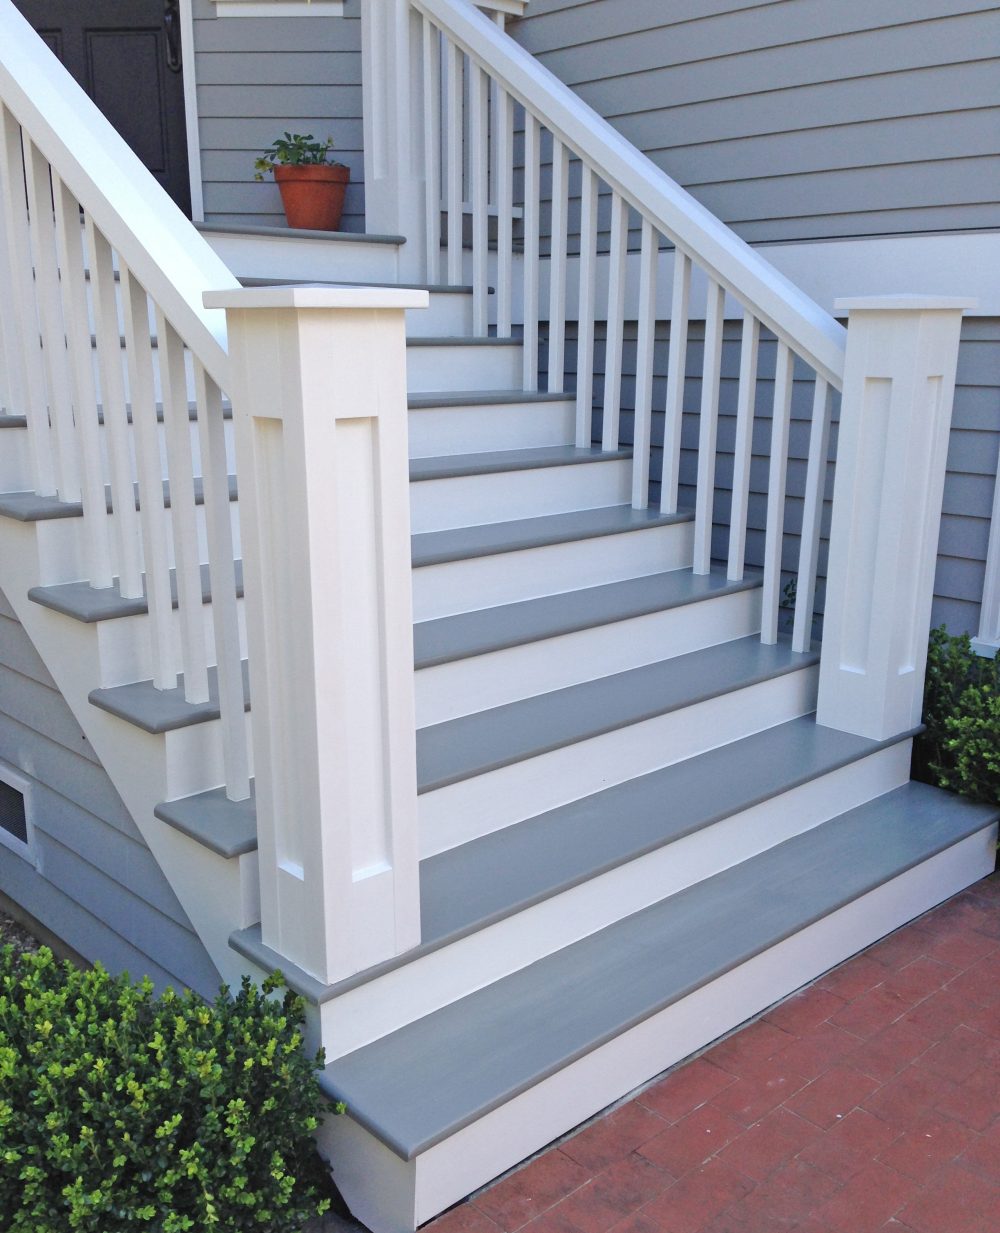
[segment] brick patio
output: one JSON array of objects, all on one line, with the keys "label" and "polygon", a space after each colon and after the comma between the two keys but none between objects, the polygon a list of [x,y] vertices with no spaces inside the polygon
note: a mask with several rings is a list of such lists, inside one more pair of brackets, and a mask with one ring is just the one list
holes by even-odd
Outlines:
[{"label": "brick patio", "polygon": [[851,960],[473,1197],[425,1227],[431,1233],[773,1233],[790,1229],[802,1233],[997,1233],[1000,1222],[1000,876],[996,874]]}]

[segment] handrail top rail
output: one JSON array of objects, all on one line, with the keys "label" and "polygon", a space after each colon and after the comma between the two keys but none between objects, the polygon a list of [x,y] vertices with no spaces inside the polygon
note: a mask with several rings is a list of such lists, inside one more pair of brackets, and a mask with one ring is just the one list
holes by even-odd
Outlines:
[{"label": "handrail top rail", "polygon": [[593,164],[601,177],[627,202],[691,256],[712,277],[838,390],[842,384],[847,331],[829,314],[671,178],[519,44],[465,0],[410,0],[412,7],[432,21],[464,52],[499,80],[503,87],[577,156]]},{"label": "handrail top rail", "polygon": [[0,0],[0,98],[187,344],[220,387],[229,384],[225,313],[204,308],[200,298],[205,288],[239,287],[238,280],[166,193],[112,125],[41,40],[10,0]]}]

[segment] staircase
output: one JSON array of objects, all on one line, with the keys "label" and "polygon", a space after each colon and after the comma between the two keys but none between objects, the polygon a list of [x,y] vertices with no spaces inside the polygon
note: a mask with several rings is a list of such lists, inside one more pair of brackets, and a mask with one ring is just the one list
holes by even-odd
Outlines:
[{"label": "staircase", "polygon": [[[23,111],[24,149],[36,188],[32,239],[36,292],[49,389],[56,389],[53,322],[65,322],[71,368],[74,415],[31,411],[30,372],[8,368],[0,451],[0,583],[226,980],[279,968],[309,1003],[311,1041],[326,1047],[323,1089],[349,1107],[319,1134],[352,1211],[377,1233],[407,1232],[646,1080],[993,869],[997,813],[909,781],[912,720],[875,736],[817,720],[822,652],[810,638],[816,559],[802,572],[794,633],[777,633],[781,519],[761,570],[713,550],[713,486],[699,469],[694,503],[649,507],[640,450],[609,439],[606,394],[601,447],[590,444],[591,391],[535,390],[537,321],[522,340],[490,327],[482,277],[424,283],[428,308],[405,308],[411,571],[416,780],[412,902],[419,902],[419,936],[327,982],[281,947],[261,900],[275,876],[268,816],[259,820],[249,752],[273,718],[246,643],[252,578],[272,583],[282,564],[249,559],[245,595],[240,509],[251,497],[275,524],[287,514],[250,466],[223,391],[237,388],[217,321],[196,296],[166,298],[187,275],[233,299],[311,278],[317,302],[348,278],[372,304],[386,287],[414,286],[399,236],[329,239],[206,228],[201,270],[139,268],[176,233],[180,250],[198,239],[170,215],[157,245],[127,229],[86,184],[62,200],[74,169],[35,144]],[[35,483],[39,440],[102,460],[90,479]],[[51,166],[57,210],[49,276],[38,231],[40,186]],[[826,382],[818,376],[811,476],[826,467]],[[17,94],[7,88],[0,167],[14,181]],[[67,274],[79,200],[86,203],[87,278]],[[100,586],[93,565],[138,517],[142,552],[114,548]],[[18,339],[37,363],[31,339],[8,313],[2,324],[8,365]],[[742,423],[753,426],[753,360],[741,372]],[[775,408],[791,397],[791,355],[779,353]],[[721,341],[722,285],[708,284],[705,310]],[[715,462],[707,402],[701,402],[701,457]],[[768,502],[784,504],[784,476],[774,463],[774,436]],[[407,852],[389,838],[379,859],[406,872]],[[829,639],[839,646],[844,620],[828,596]],[[391,697],[410,697],[408,679],[384,686]],[[113,369],[130,391],[115,410]],[[338,811],[296,825],[339,826]],[[17,250],[0,235],[0,254],[13,266]],[[748,315],[744,338],[759,338],[759,320]],[[307,905],[324,921],[338,904]],[[5,232],[26,222],[8,207]],[[85,421],[88,371],[95,414]],[[319,765],[341,753],[320,744]],[[87,325],[70,330],[74,303]],[[244,326],[230,313],[230,344]],[[700,384],[713,385],[710,357]]]}]

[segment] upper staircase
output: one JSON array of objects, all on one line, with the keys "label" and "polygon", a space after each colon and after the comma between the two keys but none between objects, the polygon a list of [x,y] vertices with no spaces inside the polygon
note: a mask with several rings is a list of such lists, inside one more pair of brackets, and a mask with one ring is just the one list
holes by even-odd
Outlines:
[{"label": "upper staircase", "polygon": [[[452,216],[444,271],[425,281],[408,275],[401,236],[333,238],[203,228],[203,241],[166,210],[160,235],[136,235],[125,200],[109,204],[19,85],[0,45],[2,106],[0,270],[22,298],[3,305],[0,440],[0,584],[130,810],[222,975],[281,970],[310,1005],[310,1033],[327,1051],[323,1088],[349,1108],[319,1133],[349,1204],[376,1233],[408,1231],[632,1089],[993,868],[997,813],[909,781],[913,699],[908,696],[877,732],[829,720],[841,695],[837,672],[862,674],[856,638],[826,598],[837,662],[812,637],[817,566],[838,329],[795,296],[776,310],[777,281],[745,312],[734,462],[717,483],[719,354],[737,247],[709,272],[699,403],[684,398],[691,260],[677,241],[662,500],[649,507],[650,396],[637,388],[633,441],[618,435],[625,272],[624,195],[614,197],[609,298],[621,297],[621,320],[608,319],[608,359],[594,444],[592,387],[563,390],[557,284],[539,331],[537,270],[528,269],[524,335],[510,328],[513,252],[499,253],[495,296],[483,279],[484,227],[475,221],[471,284],[456,276],[465,251]],[[815,387],[800,553],[789,570],[785,502],[795,314],[808,322],[798,339]],[[319,313],[330,351],[304,350],[299,393],[268,386],[242,333],[253,313],[308,331]],[[415,0],[426,65],[481,60],[498,35],[457,0]],[[330,458],[295,460],[296,416],[358,424],[390,415],[394,385],[371,387],[396,365],[407,389],[394,437],[325,436]],[[652,222],[643,215],[638,364],[652,388],[655,257]],[[755,431],[768,419],[765,548],[746,549]],[[315,590],[299,592],[302,542],[288,531],[326,473],[331,499],[311,506]],[[21,41],[64,124],[75,112],[55,98],[54,72],[4,7],[0,32]],[[756,411],[760,322],[777,334],[772,403]],[[405,316],[405,356],[387,332],[377,352],[338,343],[337,330],[381,329]],[[347,791],[310,814],[308,787],[347,758]],[[321,852],[323,894],[289,899],[288,879],[310,886],[312,851]],[[328,591],[329,567],[351,549],[369,561]],[[519,89],[520,59],[505,47],[492,82]],[[163,258],[171,235],[180,278],[203,282],[185,300]],[[332,959],[309,960],[310,930],[329,928]],[[410,538],[404,597],[393,572],[399,535]],[[539,340],[548,337],[549,390],[538,391]],[[799,574],[793,612],[779,608],[783,578]],[[315,748],[281,725],[304,714]],[[756,254],[740,276],[743,293],[763,275]],[[383,817],[368,782],[383,783],[394,806]],[[348,395],[324,384],[336,354]],[[229,304],[229,334],[201,291]],[[681,441],[683,413],[698,408],[698,433]],[[386,946],[383,919],[395,918],[403,943]],[[278,455],[271,420],[280,402],[284,437]],[[258,362],[279,367],[291,351],[274,347]],[[19,192],[22,148],[29,178],[28,211]],[[473,73],[472,99],[487,100],[489,82]],[[408,493],[385,496],[409,463]],[[328,675],[306,677],[304,648]],[[566,141],[578,130],[553,100]],[[850,567],[864,581],[869,562],[856,550]],[[593,365],[593,320],[580,344]],[[124,146],[111,154],[141,180]],[[346,862],[344,903],[332,892]],[[338,842],[312,849],[313,831]],[[40,352],[25,321],[41,325]]]}]

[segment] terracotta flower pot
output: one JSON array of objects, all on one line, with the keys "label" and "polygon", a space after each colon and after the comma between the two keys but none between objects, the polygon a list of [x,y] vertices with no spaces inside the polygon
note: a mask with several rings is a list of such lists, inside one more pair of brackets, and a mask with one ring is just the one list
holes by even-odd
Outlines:
[{"label": "terracotta flower pot", "polygon": [[280,165],[274,167],[274,176],[279,188],[289,227],[333,231],[339,228],[350,171],[346,166],[326,164],[305,164],[301,165]]}]

